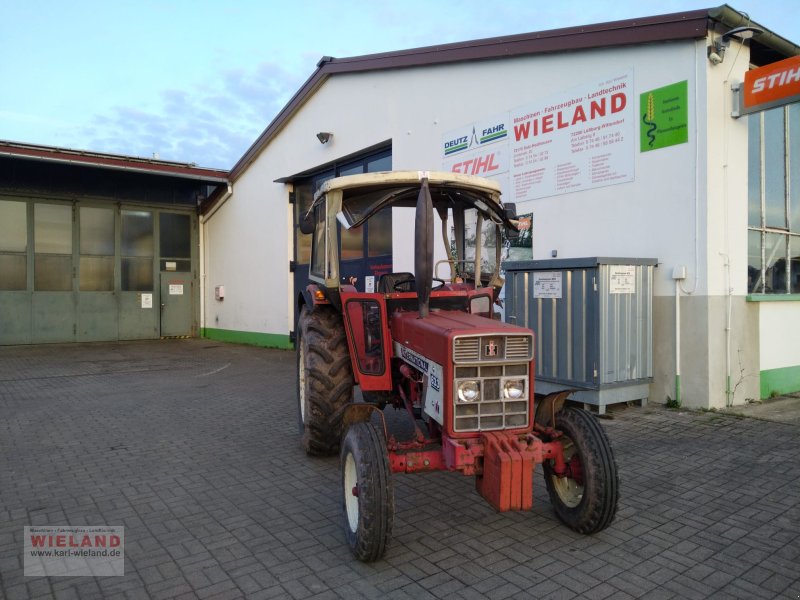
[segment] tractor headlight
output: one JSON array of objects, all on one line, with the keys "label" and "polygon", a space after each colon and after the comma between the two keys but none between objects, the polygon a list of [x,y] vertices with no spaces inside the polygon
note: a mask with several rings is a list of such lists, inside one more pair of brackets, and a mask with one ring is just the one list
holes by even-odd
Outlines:
[{"label": "tractor headlight", "polygon": [[458,397],[461,402],[473,402],[480,399],[480,387],[479,382],[472,380],[462,381],[458,386]]},{"label": "tractor headlight", "polygon": [[520,399],[523,397],[525,390],[525,384],[523,380],[517,379],[513,379],[511,380],[506,380],[503,387],[503,394],[506,399]]}]

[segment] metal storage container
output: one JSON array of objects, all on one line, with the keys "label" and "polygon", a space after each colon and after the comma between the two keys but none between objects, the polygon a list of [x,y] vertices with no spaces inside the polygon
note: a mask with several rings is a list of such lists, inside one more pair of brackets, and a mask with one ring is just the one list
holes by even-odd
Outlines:
[{"label": "metal storage container", "polygon": [[646,404],[652,379],[652,300],[655,259],[591,257],[587,258],[504,262],[506,275],[505,316],[507,322],[531,328],[535,332],[536,393],[543,394],[574,388],[571,399],[596,406],[601,415],[609,404],[638,400]]}]

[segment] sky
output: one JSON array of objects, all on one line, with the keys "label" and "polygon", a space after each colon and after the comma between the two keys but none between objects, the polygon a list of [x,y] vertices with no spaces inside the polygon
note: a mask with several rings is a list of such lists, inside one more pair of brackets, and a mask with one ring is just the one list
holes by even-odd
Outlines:
[{"label": "sky", "polygon": [[[102,0],[0,0],[0,140],[194,163],[204,167],[228,169],[233,166],[309,76],[322,56],[345,57],[712,7],[722,2],[691,0],[634,1],[630,0],[369,0],[280,0]],[[796,0],[732,0],[731,7],[749,14],[755,22],[800,45],[800,2]]]}]

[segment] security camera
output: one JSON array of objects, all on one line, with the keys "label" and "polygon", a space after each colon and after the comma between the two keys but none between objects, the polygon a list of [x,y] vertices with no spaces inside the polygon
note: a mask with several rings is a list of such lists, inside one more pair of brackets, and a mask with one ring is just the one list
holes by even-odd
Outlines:
[{"label": "security camera", "polygon": [[715,51],[710,51],[708,55],[708,59],[713,65],[717,65],[723,62],[723,58],[720,54]]}]

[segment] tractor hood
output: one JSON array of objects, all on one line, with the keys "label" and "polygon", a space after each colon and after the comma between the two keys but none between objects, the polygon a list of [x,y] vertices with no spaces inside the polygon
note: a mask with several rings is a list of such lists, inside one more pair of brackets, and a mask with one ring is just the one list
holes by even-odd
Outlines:
[{"label": "tractor hood", "polygon": [[434,310],[424,319],[419,319],[417,312],[397,312],[391,315],[390,328],[394,342],[438,363],[443,365],[451,360],[451,351],[454,337],[466,335],[473,336],[531,336],[531,330],[480,316],[457,311]]}]

